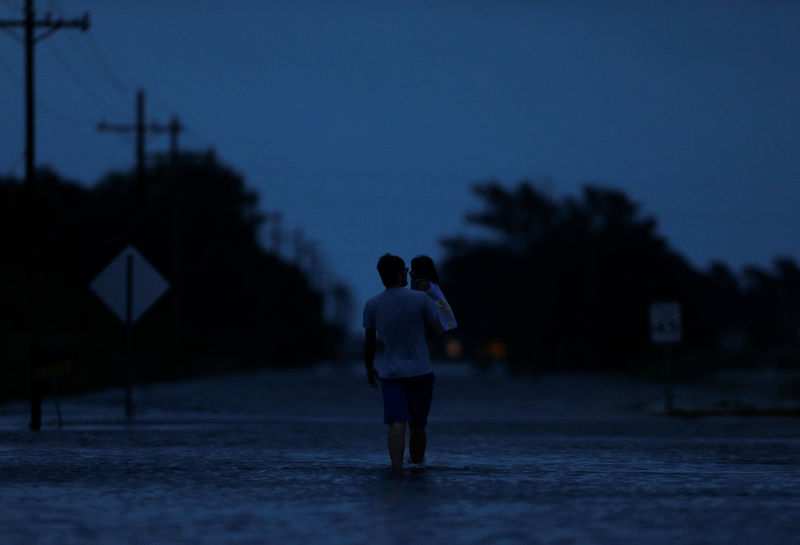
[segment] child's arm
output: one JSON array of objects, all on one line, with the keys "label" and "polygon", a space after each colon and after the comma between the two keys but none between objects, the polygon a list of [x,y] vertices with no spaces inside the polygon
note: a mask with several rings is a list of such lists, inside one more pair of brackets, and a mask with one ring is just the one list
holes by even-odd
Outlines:
[{"label": "child's arm", "polygon": [[412,282],[412,289],[420,291],[427,292],[430,288],[430,282],[425,279],[417,279]]}]

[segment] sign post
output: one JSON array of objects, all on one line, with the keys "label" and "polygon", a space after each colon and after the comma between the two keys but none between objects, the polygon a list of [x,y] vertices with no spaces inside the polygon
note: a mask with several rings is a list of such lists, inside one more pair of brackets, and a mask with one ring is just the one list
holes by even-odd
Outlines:
[{"label": "sign post", "polygon": [[672,363],[669,352],[669,346],[682,342],[682,326],[681,305],[677,302],[659,302],[650,304],[650,321],[651,341],[662,346],[662,357],[666,375],[665,394],[665,412],[669,415],[673,410],[673,389],[672,378],[673,372]]},{"label": "sign post", "polygon": [[133,326],[146,311],[169,289],[169,284],[153,266],[132,246],[128,246],[99,273],[91,283],[91,289],[117,316],[124,323],[126,330],[126,356],[124,372],[125,392],[125,411],[128,418],[133,417],[132,385],[134,364],[133,359]]}]

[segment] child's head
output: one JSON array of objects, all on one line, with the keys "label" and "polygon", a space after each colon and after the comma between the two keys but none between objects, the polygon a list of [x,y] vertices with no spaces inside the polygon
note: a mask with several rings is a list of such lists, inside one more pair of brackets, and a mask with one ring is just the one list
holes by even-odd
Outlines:
[{"label": "child's head", "polygon": [[435,265],[432,259],[425,255],[418,255],[411,260],[411,274],[413,279],[426,279],[438,283],[439,280]]}]

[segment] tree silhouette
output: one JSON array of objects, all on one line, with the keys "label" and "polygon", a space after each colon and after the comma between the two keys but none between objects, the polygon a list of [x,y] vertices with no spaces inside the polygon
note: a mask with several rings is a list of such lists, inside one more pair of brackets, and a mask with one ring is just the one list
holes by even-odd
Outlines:
[{"label": "tree silhouette", "polygon": [[[465,216],[468,223],[486,230],[489,236],[479,238],[452,237],[442,241],[447,253],[442,269],[448,295],[459,314],[460,336],[468,353],[478,358],[488,356],[487,347],[499,340],[505,344],[510,365],[517,369],[635,370],[652,357],[653,348],[649,340],[648,308],[652,302],[677,300],[682,306],[684,329],[684,361],[696,371],[704,371],[719,365],[728,355],[720,348],[738,332],[745,332],[760,353],[780,343],[785,354],[797,354],[799,271],[790,259],[777,262],[777,276],[753,267],[745,271],[745,289],[726,267],[718,263],[706,274],[697,271],[658,234],[656,219],[642,214],[638,205],[618,190],[586,186],[578,199],[569,197],[558,201],[526,181],[509,190],[494,180],[474,186],[474,194],[482,201],[483,209]],[[737,356],[745,354],[741,348],[736,348]]]},{"label": "tree silhouette", "polygon": [[[92,278],[127,245],[133,244],[168,280],[173,288],[136,324],[137,373],[140,380],[155,380],[266,365],[299,365],[331,354],[334,330],[323,321],[321,295],[312,289],[302,271],[260,248],[257,235],[262,219],[256,194],[245,187],[242,177],[210,154],[181,154],[177,162],[160,161],[148,170],[144,187],[134,171],[110,173],[89,189],[45,169],[37,173],[38,236],[37,267],[40,287],[38,315],[40,344],[45,348],[67,348],[80,353],[81,366],[69,379],[75,389],[106,386],[119,380],[118,363],[123,347],[123,328],[89,289]],[[0,222],[3,252],[0,330],[4,342],[2,358],[8,363],[0,373],[4,384],[0,396],[24,392],[27,372],[19,316],[25,315],[25,239],[19,227],[25,225],[24,186],[15,179],[0,180]]]}]

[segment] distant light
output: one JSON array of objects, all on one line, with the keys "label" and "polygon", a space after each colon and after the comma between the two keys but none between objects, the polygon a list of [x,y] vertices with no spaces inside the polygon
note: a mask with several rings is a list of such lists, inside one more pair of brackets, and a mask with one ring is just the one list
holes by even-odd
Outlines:
[{"label": "distant light", "polygon": [[507,354],[507,344],[503,341],[497,340],[493,340],[488,344],[487,348],[487,352],[490,358],[497,360],[501,360],[505,358]]},{"label": "distant light", "polygon": [[445,351],[447,355],[450,359],[459,359],[462,355],[463,351],[463,347],[460,341],[456,339],[451,339],[447,341],[445,347]]}]

